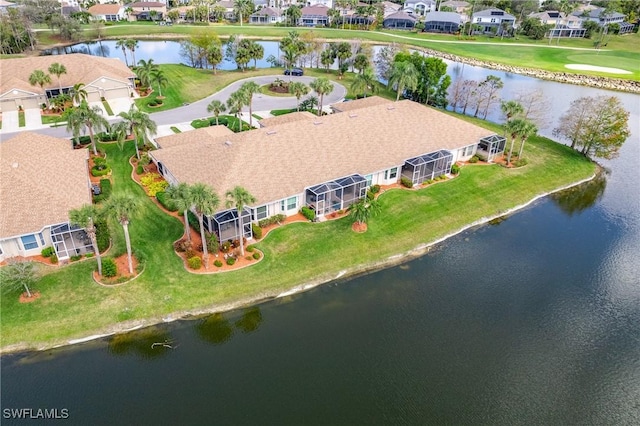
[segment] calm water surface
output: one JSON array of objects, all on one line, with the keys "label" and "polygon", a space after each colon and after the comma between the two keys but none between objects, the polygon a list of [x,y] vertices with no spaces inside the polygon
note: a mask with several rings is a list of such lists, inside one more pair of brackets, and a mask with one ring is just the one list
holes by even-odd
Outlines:
[{"label": "calm water surface", "polygon": [[[403,265],[353,279],[335,282],[308,292],[221,315],[169,324],[67,348],[2,357],[2,407],[69,408],[71,424],[337,424],[640,425],[640,171],[638,97],[624,95],[625,105],[632,110],[632,136],[616,160],[605,162],[608,172],[606,178],[543,200],[503,221],[466,232],[443,243],[426,256]],[[152,343],[168,341],[175,349],[151,348]],[[588,89],[560,85],[564,90],[591,93]]]}]

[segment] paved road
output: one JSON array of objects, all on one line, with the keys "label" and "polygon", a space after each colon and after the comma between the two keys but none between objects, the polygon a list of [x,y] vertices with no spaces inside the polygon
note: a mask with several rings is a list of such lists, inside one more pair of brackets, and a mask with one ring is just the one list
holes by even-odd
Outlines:
[{"label": "paved road", "polygon": [[[195,119],[211,116],[206,109],[208,104],[215,99],[226,102],[230,95],[240,87],[245,81],[254,81],[260,85],[268,84],[276,78],[280,78],[286,81],[300,81],[308,85],[315,78],[307,77],[284,76],[279,74],[275,75],[248,78],[234,82],[222,90],[206,98],[182,107],[150,114],[150,118],[155,121],[157,125],[173,125],[177,123],[189,122]],[[254,96],[252,110],[257,111],[269,111],[275,109],[296,108],[297,101],[295,97],[273,97],[259,94]],[[334,90],[324,97],[323,105],[329,105],[341,101],[347,93],[346,87],[333,81]],[[55,128],[50,127],[34,130],[34,132],[62,138],[72,137],[64,126]],[[18,134],[18,132],[4,133],[0,136],[0,140],[6,140]],[[248,111],[248,107],[244,107],[243,111]],[[112,118],[111,123],[118,121]]]}]

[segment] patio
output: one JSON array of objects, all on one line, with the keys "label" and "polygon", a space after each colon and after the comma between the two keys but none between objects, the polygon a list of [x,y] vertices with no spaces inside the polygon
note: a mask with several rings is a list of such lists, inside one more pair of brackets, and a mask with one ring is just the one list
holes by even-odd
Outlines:
[{"label": "patio", "polygon": [[333,212],[346,209],[354,203],[366,195],[367,183],[366,179],[357,173],[349,176],[320,184],[307,189],[305,197],[305,201],[308,206],[316,211],[316,215],[320,217]]},{"label": "patio", "polygon": [[496,135],[492,135],[487,137],[482,138],[478,144],[477,154],[481,155],[485,157],[487,162],[493,162],[495,158],[499,155],[504,152],[506,144],[506,140],[504,137]]},{"label": "patio", "polygon": [[[240,232],[240,227],[238,211],[235,209],[230,209],[217,213],[212,216],[205,216],[203,222],[206,230],[210,232],[215,232],[220,242],[239,240]],[[251,213],[249,209],[245,208],[242,213],[242,222],[244,230],[243,236],[248,239],[253,237],[251,226]]]},{"label": "patio", "polygon": [[83,255],[87,253],[93,253],[94,251],[91,241],[85,230],[74,225],[70,227],[69,222],[57,225],[51,227],[51,239],[57,256],[60,261],[68,260],[70,257],[74,256]]},{"label": "patio", "polygon": [[419,185],[426,181],[434,179],[442,175],[450,173],[451,169],[453,156],[448,150],[439,150],[437,151],[407,160],[402,167],[402,176],[410,180],[415,185]]}]

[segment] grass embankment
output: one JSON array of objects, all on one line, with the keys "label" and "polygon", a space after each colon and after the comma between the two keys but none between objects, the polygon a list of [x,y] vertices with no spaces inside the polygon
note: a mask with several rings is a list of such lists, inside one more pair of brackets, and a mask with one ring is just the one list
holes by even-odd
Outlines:
[{"label": "grass embankment", "polygon": [[[406,252],[420,244],[435,240],[483,217],[499,214],[528,201],[540,194],[590,176],[594,171],[594,165],[566,147],[537,136],[526,145],[525,152],[530,162],[526,167],[510,170],[497,166],[465,166],[458,178],[417,191],[391,190],[381,196],[382,213],[370,221],[368,233],[353,234],[349,218],[321,223],[296,223],[274,230],[257,247],[265,253],[265,260],[251,267],[230,273],[210,275],[189,274],[172,250],[172,242],[182,234],[182,225],[178,220],[163,213],[130,178],[131,168],[126,159],[134,152],[130,143],[122,153],[114,144],[104,146],[113,170],[114,192],[127,192],[141,198],[141,205],[130,225],[133,248],[147,259],[146,271],[133,282],[114,288],[100,287],[91,280],[91,272],[95,267],[95,260],[70,265],[43,276],[34,287],[42,293],[42,297],[31,304],[20,304],[16,295],[2,297],[2,347],[22,343],[31,347],[49,345],[92,334],[126,320],[159,318],[170,313],[223,304],[267,294],[275,294],[306,282],[334,277],[339,271],[359,265],[383,260],[394,254]],[[112,223],[113,247],[107,256],[115,256],[125,251],[121,226]],[[482,123],[498,132],[500,127]]]},{"label": "grass embankment", "polygon": [[[451,35],[421,33],[393,30],[372,31],[335,29],[327,28],[278,27],[226,25],[211,25],[207,27],[183,25],[175,25],[170,27],[140,23],[121,23],[105,28],[105,33],[108,38],[131,37],[154,37],[159,38],[186,37],[209,28],[222,37],[237,34],[265,39],[285,37],[292,29],[301,32],[312,31],[320,38],[331,40],[349,40],[356,39],[383,43],[394,42],[411,46],[429,48],[466,57],[510,65],[578,74],[596,75],[635,80],[640,80],[640,34],[635,34],[607,36],[605,40],[607,46],[599,51],[593,48],[595,38],[589,39],[561,39],[559,43],[554,40],[550,47],[548,39],[540,40],[532,40],[526,37],[506,38],[479,36],[470,41]],[[568,70],[565,65],[575,63],[621,68],[633,74],[614,74],[591,71]],[[37,33],[39,44],[46,45],[55,44],[56,39],[45,30]],[[93,33],[87,25],[86,32],[87,39],[92,37]],[[528,46],[517,46],[524,43]]]}]

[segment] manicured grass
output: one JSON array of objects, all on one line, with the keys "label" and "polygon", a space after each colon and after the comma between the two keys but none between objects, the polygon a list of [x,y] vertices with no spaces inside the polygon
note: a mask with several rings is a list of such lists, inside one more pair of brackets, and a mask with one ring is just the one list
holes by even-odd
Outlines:
[{"label": "manicured grass", "polygon": [[293,95],[287,92],[283,93],[276,92],[269,90],[270,84],[265,84],[260,87],[260,92],[263,94],[267,96],[280,97],[293,97]]},{"label": "manicured grass", "polygon": [[41,118],[42,124],[46,125],[50,124],[54,124],[58,123],[61,119],[61,115],[41,115]]},{"label": "manicured grass", "polygon": [[252,117],[256,119],[261,120],[264,118],[259,115],[254,113],[253,112]]},{"label": "manicured grass", "polygon": [[19,127],[25,127],[26,123],[25,119],[25,115],[24,111],[19,111],[18,114],[18,119]]},{"label": "manicured grass", "polygon": [[174,126],[171,126],[170,128],[173,132],[177,134],[177,133],[181,133],[181,130]]},{"label": "manicured grass", "polygon": [[[222,304],[256,296],[281,292],[303,283],[334,277],[339,271],[367,263],[379,261],[441,237],[481,218],[501,213],[542,193],[589,176],[594,172],[594,165],[566,147],[541,137],[535,137],[526,145],[525,153],[530,162],[526,167],[511,170],[496,166],[468,166],[463,168],[458,178],[419,190],[391,190],[381,196],[382,213],[370,221],[368,231],[363,234],[352,233],[349,218],[319,223],[295,223],[275,230],[255,246],[265,253],[265,259],[254,266],[233,272],[213,275],[197,275],[186,272],[180,260],[172,251],[172,243],[183,233],[180,221],[164,213],[145,196],[141,188],[130,179],[131,167],[126,160],[135,152],[129,143],[122,152],[114,144],[101,144],[113,169],[114,192],[126,192],[140,198],[141,204],[129,226],[134,250],[147,261],[145,272],[133,282],[114,288],[97,286],[90,277],[96,260],[75,263],[44,275],[34,286],[43,296],[31,304],[19,304],[17,294],[2,297],[2,346],[23,343],[31,345],[50,344],[92,334],[124,320],[165,317],[169,313]],[[122,229],[117,223],[111,223],[114,246],[107,256],[116,256],[125,251]],[[500,132],[499,126],[482,124]],[[216,188],[223,192],[229,188]]]},{"label": "manicured grass", "polygon": [[[227,127],[234,132],[238,132],[240,128],[239,121],[237,117],[226,115],[220,115],[218,118],[219,125],[223,125]],[[209,117],[207,118],[194,120],[190,123],[192,127],[196,128],[196,129],[204,127],[215,126],[216,124],[216,117]],[[250,129],[248,124],[242,121],[242,132]]]},{"label": "manicured grass", "polygon": [[102,103],[106,111],[109,116],[113,116],[114,114],[108,102],[105,100],[106,101],[102,101]]},{"label": "manicured grass", "polygon": [[274,116],[278,116],[288,114],[294,112],[298,111],[297,110],[296,108],[291,108],[293,109],[288,109],[272,110],[271,109],[270,114]]}]

